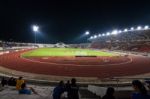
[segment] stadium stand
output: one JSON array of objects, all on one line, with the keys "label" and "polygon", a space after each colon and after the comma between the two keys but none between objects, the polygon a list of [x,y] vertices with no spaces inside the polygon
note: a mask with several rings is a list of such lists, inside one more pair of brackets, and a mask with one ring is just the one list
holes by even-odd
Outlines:
[{"label": "stadium stand", "polygon": [[[105,36],[101,36],[97,35],[92,36],[92,40],[91,37],[89,40],[92,42],[90,47],[92,48],[101,49],[118,50],[130,51],[141,52],[150,52],[150,36],[149,34],[150,30],[149,29],[145,29],[141,30],[137,30],[133,31],[129,30],[125,32],[121,32],[117,31],[115,32],[119,34],[114,35],[110,35],[110,32],[108,36],[106,33]],[[104,35],[104,34],[100,34],[103,35]]]},{"label": "stadium stand", "polygon": [[[116,99],[130,99],[130,94],[132,93],[133,89],[130,87],[132,86],[128,87],[114,87],[115,89],[115,95]],[[93,93],[100,97],[103,97],[105,95],[107,88],[108,87],[101,87],[92,85],[88,85],[88,90]]]},{"label": "stadium stand", "polygon": [[91,47],[92,48],[96,48],[101,49],[105,48],[113,50],[127,50],[131,51],[130,50],[142,52],[149,52],[149,47],[150,37],[149,33],[150,31],[148,27],[148,26],[143,27],[143,28],[139,26],[137,28],[133,28],[130,30],[126,29],[123,31],[119,30],[115,30],[111,32],[105,33],[107,34],[101,34],[92,36],[88,39],[92,42]]},{"label": "stadium stand", "polygon": [[[0,98],[3,99],[53,99],[52,96],[54,88],[56,85],[57,84],[52,85],[38,84],[35,82],[31,84],[28,84],[28,87],[31,87],[35,89],[38,94],[36,94],[32,93],[31,95],[27,95],[23,94],[20,95],[16,89],[16,87],[14,86],[8,86],[2,87],[1,85],[0,90]],[[113,86],[113,85],[109,85],[105,84],[107,85],[100,84],[102,85],[90,85],[90,84],[86,87],[87,86],[81,87],[80,86],[79,93],[80,99],[100,99],[105,95],[106,91],[109,86]],[[114,86],[115,90],[115,91],[114,95],[116,99],[131,99],[131,95],[133,92],[134,91],[131,85],[131,81],[130,84],[126,85],[122,84],[118,86],[119,85],[116,85]],[[27,82],[29,83],[28,80]],[[148,91],[148,88],[147,89]]]}]

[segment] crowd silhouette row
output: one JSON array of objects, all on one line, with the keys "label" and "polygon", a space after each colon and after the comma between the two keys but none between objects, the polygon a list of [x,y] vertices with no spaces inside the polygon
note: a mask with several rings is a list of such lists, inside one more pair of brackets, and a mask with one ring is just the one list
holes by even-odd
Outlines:
[{"label": "crowd silhouette row", "polygon": [[[60,81],[57,86],[53,89],[53,91],[52,95],[53,99],[79,99],[79,87],[76,82],[76,79],[74,78],[70,79],[72,80],[68,80],[65,84],[64,81]],[[40,93],[37,93],[36,90],[31,87],[27,87],[26,82],[23,78],[24,77],[20,77],[17,79],[12,77],[7,80],[7,79],[3,77],[1,80],[1,86],[4,87],[5,85],[14,86],[15,86],[17,91],[18,91],[19,94],[24,94],[31,95],[32,93],[35,94],[40,95]],[[134,90],[133,94],[132,92],[131,95],[131,99],[150,99],[150,96],[147,90],[142,82],[138,80],[133,80],[132,82],[132,86]],[[108,87],[106,93],[102,98],[103,99],[116,99],[114,95],[115,91],[116,90],[112,87]],[[146,81],[148,87],[150,90],[150,81]]]}]

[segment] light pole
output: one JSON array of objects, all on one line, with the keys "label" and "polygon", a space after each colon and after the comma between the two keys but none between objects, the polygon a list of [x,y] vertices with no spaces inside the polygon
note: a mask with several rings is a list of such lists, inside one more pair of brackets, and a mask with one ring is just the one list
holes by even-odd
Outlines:
[{"label": "light pole", "polygon": [[32,29],[33,29],[35,36],[35,46],[36,44],[36,35],[39,30],[39,26],[35,25],[33,25]]}]

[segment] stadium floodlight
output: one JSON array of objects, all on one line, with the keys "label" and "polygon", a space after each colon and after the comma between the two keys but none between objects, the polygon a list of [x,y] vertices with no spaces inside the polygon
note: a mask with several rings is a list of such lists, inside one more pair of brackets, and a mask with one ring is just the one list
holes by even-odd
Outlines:
[{"label": "stadium floodlight", "polygon": [[124,29],[124,32],[127,32],[128,30],[129,29]]},{"label": "stadium floodlight", "polygon": [[102,35],[103,36],[105,36],[104,32]]},{"label": "stadium floodlight", "polygon": [[38,32],[39,28],[37,25],[33,25],[33,27],[32,27],[34,32]]},{"label": "stadium floodlight", "polygon": [[97,35],[94,35],[94,38],[97,38]]},{"label": "stadium floodlight", "polygon": [[107,32],[106,35],[109,36],[110,34],[110,32]]},{"label": "stadium floodlight", "polygon": [[90,39],[93,39],[93,36],[91,36]]},{"label": "stadium floodlight", "polygon": [[101,34],[99,34],[98,37],[101,37]]},{"label": "stadium floodlight", "polygon": [[131,31],[135,30],[134,29],[134,27],[131,27]]},{"label": "stadium floodlight", "polygon": [[87,31],[86,30],[85,35],[89,35],[90,33],[91,32]]},{"label": "stadium floodlight", "polygon": [[118,34],[118,30],[113,30],[111,34],[113,35],[117,35]]},{"label": "stadium floodlight", "polygon": [[149,26],[147,24],[144,28],[145,30],[149,29]]},{"label": "stadium floodlight", "polygon": [[118,33],[122,33],[121,29],[120,31],[119,29]]},{"label": "stadium floodlight", "polygon": [[137,30],[141,30],[142,28],[143,27],[139,26],[138,25]]},{"label": "stadium floodlight", "polygon": [[35,38],[35,45],[36,43],[36,35],[39,30],[39,26],[35,25],[33,25],[32,28],[33,32],[34,30]]}]

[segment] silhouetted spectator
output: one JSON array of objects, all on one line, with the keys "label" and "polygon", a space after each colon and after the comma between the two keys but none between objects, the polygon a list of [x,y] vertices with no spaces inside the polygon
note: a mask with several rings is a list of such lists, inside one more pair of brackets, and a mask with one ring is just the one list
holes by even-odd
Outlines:
[{"label": "silhouetted spectator", "polygon": [[108,87],[106,93],[102,98],[103,99],[115,99],[114,94],[115,91],[113,87]]},{"label": "silhouetted spectator", "polygon": [[67,91],[68,91],[70,87],[70,82],[69,79],[65,85],[66,92]]},{"label": "silhouetted spectator", "polygon": [[6,84],[7,86],[7,81],[4,77],[1,79],[1,84],[3,88]]},{"label": "silhouetted spectator", "polygon": [[144,85],[138,80],[134,80],[133,82],[132,80],[132,85],[135,91],[134,94],[133,92],[131,98],[134,99],[150,99],[150,97],[147,93],[147,91]]},{"label": "silhouetted spectator", "polygon": [[38,94],[37,93],[32,87],[27,88],[26,85],[26,83],[24,83],[21,85],[21,89],[19,90],[19,94],[27,94],[30,95],[33,91],[34,94]]},{"label": "silhouetted spectator", "polygon": [[61,97],[65,90],[64,86],[64,82],[62,81],[60,81],[58,85],[58,86],[55,87],[53,91],[53,99],[62,99],[62,97]]},{"label": "silhouetted spectator", "polygon": [[9,77],[8,84],[10,86],[16,86],[16,79],[12,77],[10,79]]},{"label": "silhouetted spectator", "polygon": [[12,86],[12,81],[13,77],[12,77],[8,79],[8,85],[11,86]]},{"label": "silhouetted spectator", "polygon": [[70,82],[69,79],[65,85],[65,91],[67,92],[67,96],[68,98],[68,94],[70,87]]},{"label": "silhouetted spectator", "polygon": [[79,88],[77,84],[76,85],[76,80],[77,79],[73,78],[72,77],[70,87],[68,93],[68,99],[79,99],[79,91],[78,93],[79,89]]},{"label": "silhouetted spectator", "polygon": [[148,88],[148,95],[150,95],[150,81],[146,81],[146,85]]},{"label": "silhouetted spectator", "polygon": [[147,86],[149,89],[150,91],[150,81],[148,80],[149,81],[145,81],[147,85]]},{"label": "silhouetted spectator", "polygon": [[12,80],[12,86],[16,86],[16,79],[14,77]]},{"label": "silhouetted spectator", "polygon": [[24,77],[19,77],[16,82],[16,89],[19,90],[21,89],[21,85],[26,82],[22,79]]}]

